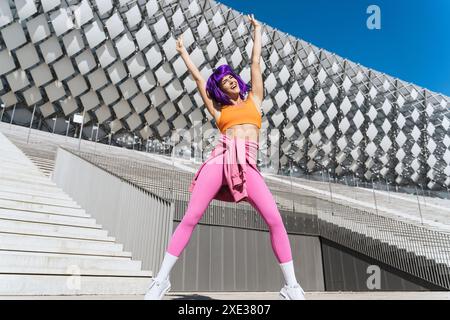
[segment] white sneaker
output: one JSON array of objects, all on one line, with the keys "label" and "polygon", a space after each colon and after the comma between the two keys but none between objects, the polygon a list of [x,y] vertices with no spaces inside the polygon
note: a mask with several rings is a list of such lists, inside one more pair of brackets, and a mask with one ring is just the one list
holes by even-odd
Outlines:
[{"label": "white sneaker", "polygon": [[144,297],[144,300],[162,300],[164,294],[168,292],[171,288],[171,284],[168,278],[162,281],[159,281],[154,278],[153,278],[147,291]]},{"label": "white sneaker", "polygon": [[292,286],[285,285],[285,286],[281,289],[279,294],[282,299],[289,300],[306,300],[305,298],[305,294],[301,286],[297,283],[296,285]]}]

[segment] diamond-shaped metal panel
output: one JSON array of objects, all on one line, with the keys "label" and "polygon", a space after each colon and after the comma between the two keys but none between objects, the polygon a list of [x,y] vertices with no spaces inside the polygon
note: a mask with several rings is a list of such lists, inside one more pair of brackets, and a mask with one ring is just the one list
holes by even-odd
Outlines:
[{"label": "diamond-shaped metal panel", "polygon": [[[203,129],[213,128],[213,118],[200,106],[204,104],[195,82],[175,48],[176,37],[181,33],[191,59],[205,79],[221,64],[228,62],[249,85],[251,80],[250,63],[253,45],[252,37],[245,19],[236,20],[241,14],[209,0],[203,1],[190,0],[170,1],[84,0],[63,2],[56,0],[19,1],[0,1],[0,99],[6,108],[36,105],[42,117],[69,117],[76,112],[87,111],[85,122],[96,121],[107,132],[131,131],[143,138],[168,135],[173,128],[197,127]],[[261,64],[265,93],[262,105],[264,129],[278,129],[283,132],[281,164],[292,158],[305,170],[330,170],[337,175],[360,173],[368,179],[380,177],[404,184],[418,183],[435,188],[446,188],[450,183],[450,127],[449,98],[351,62],[300,39],[287,38],[279,31],[263,27]]]}]

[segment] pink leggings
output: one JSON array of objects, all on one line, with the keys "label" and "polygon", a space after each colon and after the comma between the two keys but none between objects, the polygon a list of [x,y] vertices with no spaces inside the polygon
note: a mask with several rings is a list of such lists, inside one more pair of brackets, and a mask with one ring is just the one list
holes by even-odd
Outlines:
[{"label": "pink leggings", "polygon": [[[178,257],[186,246],[196,225],[201,219],[208,206],[221,186],[226,183],[222,164],[206,164],[198,177],[195,187],[192,191],[187,210],[182,220],[175,230],[169,243],[167,251],[171,254]],[[292,260],[290,242],[279,211],[271,193],[262,177],[248,163],[246,171],[248,201],[262,216],[269,227],[272,248],[279,263],[287,262]]]}]

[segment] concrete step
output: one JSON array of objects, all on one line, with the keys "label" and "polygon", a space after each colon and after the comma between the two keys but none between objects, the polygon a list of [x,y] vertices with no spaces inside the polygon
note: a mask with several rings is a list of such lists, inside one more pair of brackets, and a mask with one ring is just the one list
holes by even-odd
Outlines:
[{"label": "concrete step", "polygon": [[[22,151],[27,155],[27,157],[33,161],[34,160],[42,162],[47,162],[49,163],[54,162],[54,159],[50,159],[50,153],[53,152],[49,150],[44,153],[37,153],[33,150],[24,150],[26,151]],[[56,153],[56,149],[52,151],[55,153]]]},{"label": "concrete step", "polygon": [[35,175],[40,177],[41,178],[45,178],[45,176],[39,171],[38,167],[33,166],[24,164],[11,164],[1,163],[0,161],[0,169],[1,171],[0,176],[3,176],[7,174],[15,174],[15,173],[23,175]]},{"label": "concrete step", "polygon": [[56,185],[52,186],[43,185],[39,184],[35,184],[31,181],[28,182],[20,180],[12,179],[1,179],[0,182],[0,187],[5,187],[28,190],[49,193],[49,194],[54,193],[63,193]]},{"label": "concrete step", "polygon": [[126,294],[127,295],[144,294],[150,283],[150,277],[122,277],[78,276],[48,275],[26,275],[0,274],[0,295],[17,295],[21,296],[28,295],[106,295]]},{"label": "concrete step", "polygon": [[43,168],[50,169],[54,167],[54,162],[53,160],[50,164],[50,162],[41,161],[33,159],[32,158],[32,162],[37,166],[40,168]]},{"label": "concrete step", "polygon": [[0,199],[8,200],[12,200],[30,203],[47,205],[50,204],[56,206],[60,206],[64,207],[78,209],[82,209],[75,201],[71,200],[70,201],[50,198],[30,195],[24,194],[19,194],[11,192],[4,191],[0,191]]},{"label": "concrete step", "polygon": [[35,159],[31,158],[31,161],[36,165],[41,167],[50,168],[54,166],[54,162],[56,161],[52,160],[51,161],[40,159]]},{"label": "concrete step", "polygon": [[[25,153],[30,160],[35,163],[38,163],[42,165],[49,166],[53,165],[55,161],[54,159],[49,159],[46,157],[50,155],[37,156],[33,156],[30,154]],[[53,155],[57,154],[56,153],[56,150],[55,152]]]},{"label": "concrete step", "polygon": [[45,224],[50,224],[65,225],[81,227],[94,228],[101,229],[100,225],[96,224],[96,220],[92,218],[80,217],[72,217],[68,216],[33,212],[29,211],[6,209],[0,208],[0,219],[14,220],[19,221],[24,221],[40,223]]},{"label": "concrete step", "polygon": [[[25,153],[20,153],[10,152],[10,154],[6,156],[6,157],[2,155],[0,156],[0,160],[10,163],[14,163],[15,161],[13,160],[17,160],[18,163],[24,164],[29,163],[35,161],[41,161],[41,159],[39,160],[36,159],[38,158],[31,158]],[[5,151],[3,152],[7,152],[9,151]]]},{"label": "concrete step", "polygon": [[46,170],[51,171],[54,169],[54,163],[52,164],[44,165],[46,164],[39,163],[38,167],[42,170]]},{"label": "concrete step", "polygon": [[53,160],[50,161],[41,159],[35,159],[31,158],[31,160],[35,165],[46,168],[52,168],[54,165],[55,161]]},{"label": "concrete step", "polygon": [[3,155],[5,154],[0,155],[0,161],[2,161],[2,163],[10,164],[14,165],[17,164],[34,167],[32,160],[28,158],[25,154],[17,152],[10,151],[0,150],[0,152],[5,153],[9,153],[9,155]]},{"label": "concrete step", "polygon": [[54,165],[55,160],[54,159],[52,160],[44,158],[32,157],[34,156],[27,155],[27,156],[30,160],[36,164],[38,164],[44,166],[50,167]]},{"label": "concrete step", "polygon": [[54,164],[50,165],[37,164],[38,168],[42,171],[53,171],[54,167]]},{"label": "concrete step", "polygon": [[56,187],[56,184],[45,176],[38,177],[37,175],[33,176],[25,177],[20,175],[12,174],[5,174],[0,176],[3,182],[4,181],[10,181],[14,182],[16,181],[24,183],[32,184],[38,186],[42,186],[48,188]]},{"label": "concrete step", "polygon": [[[6,273],[6,270],[10,270],[10,273],[39,273],[34,270],[39,269],[39,270],[50,269],[49,275],[57,273],[67,274],[68,267],[75,266],[81,270],[81,274],[85,274],[86,270],[101,272],[110,271],[140,271],[142,265],[141,261],[133,260],[126,258],[114,258],[91,256],[79,256],[73,255],[55,254],[28,252],[0,251],[0,273]],[[21,268],[21,272],[17,268]]]},{"label": "concrete step", "polygon": [[16,145],[7,142],[1,141],[2,145],[0,147],[0,151],[3,151],[0,157],[2,159],[11,159],[18,158],[16,159],[23,161],[28,160],[30,159],[25,158],[23,153]]},{"label": "concrete step", "polygon": [[0,232],[11,233],[19,233],[36,235],[51,236],[74,238],[88,239],[110,241],[115,241],[115,237],[108,237],[108,231],[101,229],[80,227],[52,224],[46,224],[15,220],[0,219]]},{"label": "concrete step", "polygon": [[54,169],[53,168],[49,169],[44,168],[40,167],[39,168],[39,169],[43,175],[50,179],[50,176]]},{"label": "concrete step", "polygon": [[42,210],[40,211],[36,209],[34,210],[24,210],[12,208],[6,208],[2,207],[0,207],[0,212],[10,212],[8,211],[26,213],[32,212],[37,213],[49,214],[61,217],[65,217],[84,218],[92,218],[91,216],[86,213],[84,213],[84,209],[83,211],[81,208],[79,212],[65,213],[67,212],[57,212],[59,211],[51,212]]},{"label": "concrete step", "polygon": [[110,252],[117,253],[122,252],[123,248],[122,244],[104,241],[77,239],[57,238],[53,237],[18,234],[0,233],[0,249],[4,250],[27,251],[54,252],[65,252],[69,253],[73,250],[80,253],[93,254],[100,252]]},{"label": "concrete step", "polygon": [[28,202],[24,202],[15,200],[4,199],[0,199],[0,208],[6,209],[10,209],[26,211],[33,212],[46,213],[64,216],[85,217],[89,217],[84,209],[76,208],[72,208],[61,206],[53,205],[50,200],[48,204],[41,204]]},{"label": "concrete step", "polygon": [[61,190],[57,192],[47,192],[37,189],[27,189],[25,186],[21,188],[20,187],[12,186],[8,186],[2,185],[0,180],[0,192],[2,192],[13,193],[22,196],[20,195],[25,195],[41,197],[48,199],[53,199],[69,201],[73,201],[73,199],[71,198]]},{"label": "concrete step", "polygon": [[7,251],[24,252],[28,253],[32,252],[36,253],[57,254],[61,254],[83,256],[93,256],[106,257],[127,258],[131,258],[132,256],[131,252],[123,251],[100,251],[77,249],[71,249],[51,248],[45,247],[47,248],[30,248],[32,247],[24,248],[20,248],[20,246],[6,246],[2,247],[0,243],[0,251]]},{"label": "concrete step", "polygon": [[149,271],[133,270],[107,270],[109,269],[102,270],[97,269],[81,268],[77,265],[67,266],[61,269],[55,268],[43,267],[39,268],[34,266],[30,267],[24,266],[18,266],[10,267],[8,266],[2,267],[0,263],[0,274],[33,275],[66,275],[71,274],[83,276],[103,276],[114,277],[118,276],[139,277],[151,277],[153,273]]},{"label": "concrete step", "polygon": [[54,156],[56,153],[56,149],[53,154],[50,154],[50,150],[49,153],[41,156],[42,155],[33,155],[29,152],[25,152],[25,154],[27,157],[29,159],[34,162],[40,163],[44,165],[52,165],[55,161],[55,159],[48,159],[48,156]]},{"label": "concrete step", "polygon": [[[2,162],[0,162],[0,170],[3,172],[9,173],[6,171],[11,170],[8,172],[16,172],[16,171],[23,174],[39,174],[41,177],[42,175],[36,167],[35,165],[18,163]],[[0,161],[2,161],[1,158]]]},{"label": "concrete step", "polygon": [[[52,165],[55,161],[54,157],[56,154],[56,150],[54,151],[48,151],[48,154],[42,155],[33,155],[30,153],[25,153],[30,160],[36,162],[40,163],[44,165]],[[54,158],[51,159],[47,158],[50,156]]]},{"label": "concrete step", "polygon": [[54,167],[54,164],[46,164],[35,162],[35,166],[36,164],[41,171],[43,170],[52,171]]},{"label": "concrete step", "polygon": [[[18,154],[13,157],[5,157],[1,156],[0,158],[0,162],[2,165],[2,167],[6,167],[11,166],[15,167],[32,168],[30,169],[36,168],[36,166],[30,159],[26,158],[26,156],[22,154]],[[1,152],[9,152],[7,151],[0,151]]]},{"label": "concrete step", "polygon": [[98,235],[90,235],[68,234],[62,234],[59,232],[48,231],[36,230],[17,230],[10,227],[0,226],[0,232],[4,233],[19,234],[50,237],[60,238],[79,239],[94,240],[105,241],[116,242],[116,237],[105,236],[103,233]]},{"label": "concrete step", "polygon": [[17,168],[7,167],[1,166],[0,171],[0,177],[4,178],[11,177],[22,178],[25,180],[33,179],[34,178],[38,180],[36,181],[52,181],[47,177],[38,169],[33,170],[22,168]]}]

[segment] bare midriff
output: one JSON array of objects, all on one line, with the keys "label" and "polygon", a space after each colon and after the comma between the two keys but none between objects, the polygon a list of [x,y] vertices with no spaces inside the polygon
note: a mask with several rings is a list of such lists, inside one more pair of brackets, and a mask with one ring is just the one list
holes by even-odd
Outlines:
[{"label": "bare midriff", "polygon": [[259,130],[260,130],[257,125],[251,124],[238,124],[226,129],[224,134],[231,138],[235,138],[236,137],[243,140],[247,140],[247,139],[251,141],[258,142],[259,138]]}]

